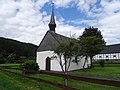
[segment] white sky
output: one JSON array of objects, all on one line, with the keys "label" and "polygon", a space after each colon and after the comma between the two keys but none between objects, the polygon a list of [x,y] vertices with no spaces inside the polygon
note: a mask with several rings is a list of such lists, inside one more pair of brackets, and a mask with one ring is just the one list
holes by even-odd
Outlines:
[{"label": "white sky", "polygon": [[[85,27],[80,24],[84,24],[90,26],[98,27],[101,31],[107,44],[113,44],[120,43],[120,0],[53,0],[55,4],[55,7],[61,14],[60,10],[62,7],[63,11],[71,9],[73,6],[77,12],[81,14],[81,13],[86,15],[86,17],[84,18],[78,18],[74,19],[70,20],[66,19],[64,16],[58,17],[57,13],[55,13],[56,23],[57,25],[56,32],[66,36],[69,36],[75,34],[77,38],[77,36],[81,35]],[[38,45],[39,45],[40,42],[48,29],[49,29],[48,24],[50,19],[50,15],[46,10],[46,8],[44,8],[46,4],[50,6],[49,3],[52,1],[50,0],[0,0],[0,37],[10,38],[13,39],[28,43],[28,42],[31,43]],[[78,15],[73,15],[74,18]],[[73,11],[70,12],[74,13]],[[50,10],[50,9],[51,8],[47,9]]]}]

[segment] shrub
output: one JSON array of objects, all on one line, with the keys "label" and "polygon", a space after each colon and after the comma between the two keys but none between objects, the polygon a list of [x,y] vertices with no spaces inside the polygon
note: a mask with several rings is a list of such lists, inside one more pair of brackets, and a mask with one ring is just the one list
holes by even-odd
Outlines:
[{"label": "shrub", "polygon": [[17,58],[19,59],[15,62],[18,63],[23,63],[28,59],[24,56],[21,56]]},{"label": "shrub", "polygon": [[7,59],[7,63],[16,63],[17,59],[17,58],[16,54],[12,53],[13,54],[8,55]]},{"label": "shrub", "polygon": [[6,61],[6,59],[4,58],[1,59],[0,57],[0,64],[4,64]]},{"label": "shrub", "polygon": [[4,64],[6,61],[6,59],[5,59],[3,54],[1,52],[0,57],[0,64]]},{"label": "shrub", "polygon": [[105,61],[106,60],[100,60],[99,63],[101,67],[104,67]]},{"label": "shrub", "polygon": [[38,70],[39,68],[38,64],[34,61],[32,60],[28,60],[30,61],[27,61],[19,66],[22,67],[20,68],[27,70]]}]

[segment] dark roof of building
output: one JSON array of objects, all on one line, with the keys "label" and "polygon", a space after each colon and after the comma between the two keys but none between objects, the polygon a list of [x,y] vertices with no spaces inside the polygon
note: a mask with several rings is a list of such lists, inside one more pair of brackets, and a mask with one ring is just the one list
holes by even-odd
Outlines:
[{"label": "dark roof of building", "polygon": [[104,54],[115,53],[120,53],[120,44],[115,44],[113,45],[107,45],[104,50],[101,51],[100,54]]},{"label": "dark roof of building", "polygon": [[45,51],[52,50],[56,47],[56,45],[60,43],[66,41],[64,42],[69,41],[72,39],[68,37],[66,37],[64,36],[56,33],[52,31],[47,31],[47,32],[39,45],[39,48],[38,46],[37,52]]}]

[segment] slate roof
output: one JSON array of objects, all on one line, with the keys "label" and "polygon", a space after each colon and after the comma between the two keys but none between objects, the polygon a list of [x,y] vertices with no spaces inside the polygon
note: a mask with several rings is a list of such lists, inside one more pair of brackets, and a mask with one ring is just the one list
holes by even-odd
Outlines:
[{"label": "slate roof", "polygon": [[100,54],[104,54],[115,53],[120,53],[120,44],[115,44],[113,45],[107,45],[104,50],[100,52]]},{"label": "slate roof", "polygon": [[71,38],[63,36],[63,35],[58,34],[53,31],[49,31],[51,30],[47,31],[47,32],[39,45],[38,50],[37,48],[37,52],[46,51],[51,50],[52,51],[55,47],[55,46],[61,42],[68,41],[72,40],[71,39]]}]

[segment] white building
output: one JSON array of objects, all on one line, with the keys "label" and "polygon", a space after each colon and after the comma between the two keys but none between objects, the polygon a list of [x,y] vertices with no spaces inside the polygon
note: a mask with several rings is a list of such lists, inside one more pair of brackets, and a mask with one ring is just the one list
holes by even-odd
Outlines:
[{"label": "white building", "polygon": [[115,44],[113,45],[107,45],[105,49],[103,50],[98,54],[94,56],[94,60],[100,60],[113,61],[120,61],[120,44]]},{"label": "white building", "polygon": [[[36,59],[38,60],[36,60],[39,65],[40,69],[42,70],[46,70],[51,71],[49,70],[58,71],[62,71],[62,70],[58,61],[59,61],[59,60],[58,56],[55,54],[53,50],[57,44],[58,45],[60,42],[64,41],[68,41],[71,39],[69,38],[64,36],[56,33],[55,31],[56,25],[54,17],[54,11],[52,8],[52,12],[51,19],[49,25],[50,30],[47,31],[39,46],[37,50],[37,57]],[[77,62],[76,64],[73,56],[73,59],[71,62],[71,63],[70,67],[68,71],[80,69],[82,69],[84,64],[85,58],[84,56],[83,58],[79,60],[78,65]],[[90,60],[87,60],[86,64],[85,62],[85,68],[89,67],[87,66],[90,65]],[[52,58],[52,59],[50,58],[54,56],[55,56],[58,58]]]}]

